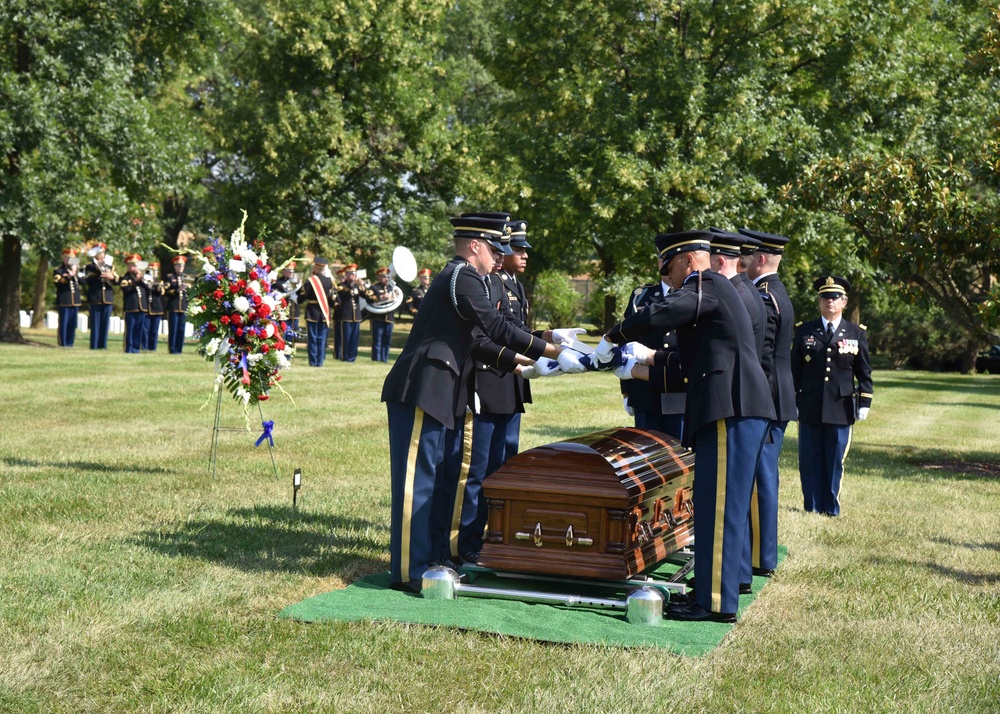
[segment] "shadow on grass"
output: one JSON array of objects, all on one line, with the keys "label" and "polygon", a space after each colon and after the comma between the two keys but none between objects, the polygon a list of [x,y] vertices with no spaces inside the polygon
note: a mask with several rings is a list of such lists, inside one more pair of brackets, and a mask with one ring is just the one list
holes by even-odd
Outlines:
[{"label": "shadow on grass", "polygon": [[923,476],[939,478],[994,481],[1000,478],[1000,463],[995,454],[984,452],[964,452],[960,454],[939,449],[920,449],[913,447],[886,447],[852,444],[846,463],[846,469],[878,470],[880,476],[890,479],[912,479],[916,470]]},{"label": "shadow on grass", "polygon": [[[946,378],[916,374],[901,378],[891,377],[878,379],[876,388],[918,389],[922,391],[930,391],[974,394],[981,397],[984,393],[1000,395],[1000,379],[993,382],[986,380],[969,381],[971,376],[955,374],[953,381]],[[986,406],[981,404],[977,406]]]},{"label": "shadow on grass", "polygon": [[967,548],[973,550],[991,550],[1000,552],[1000,542],[993,542],[977,543],[966,541],[957,541],[947,538],[931,538],[933,542],[948,546]]},{"label": "shadow on grass", "polygon": [[168,469],[158,466],[138,466],[130,464],[112,465],[104,463],[73,461],[45,461],[12,457],[3,457],[0,462],[6,466],[28,468],[61,468],[72,470],[95,472],[151,474],[162,474],[173,473],[173,469]]},{"label": "shadow on grass", "polygon": [[387,552],[387,525],[373,523],[356,517],[331,514],[317,514],[282,506],[259,506],[251,508],[232,509],[220,517],[188,520],[173,529],[166,528],[144,531],[132,542],[170,557],[192,557],[214,562],[249,572],[286,572],[322,576],[336,575],[347,581],[387,568],[383,558]]},{"label": "shadow on grass", "polygon": [[876,558],[871,561],[873,565],[889,567],[897,571],[906,566],[924,569],[942,577],[970,586],[988,586],[1000,583],[1000,573],[992,572],[973,572],[950,567],[931,561],[918,561],[895,558]]}]

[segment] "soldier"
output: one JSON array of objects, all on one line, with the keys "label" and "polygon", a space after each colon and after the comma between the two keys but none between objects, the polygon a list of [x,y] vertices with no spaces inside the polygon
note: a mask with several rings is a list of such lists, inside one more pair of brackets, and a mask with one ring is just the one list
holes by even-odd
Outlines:
[{"label": "soldier", "polygon": [[272,285],[272,289],[286,299],[288,313],[287,328],[285,337],[286,341],[294,342],[294,336],[298,334],[300,310],[298,302],[298,279],[294,272],[297,264],[293,261],[285,265],[281,270],[281,274]]},{"label": "soldier", "polygon": [[149,264],[147,273],[144,278],[149,292],[149,309],[144,329],[144,341],[143,348],[148,351],[153,352],[157,351],[159,330],[164,312],[164,302],[163,297],[164,285],[161,280],[160,265],[159,261],[154,261]]},{"label": "soldier", "polygon": [[344,267],[344,282],[337,286],[337,294],[338,306],[336,310],[336,318],[340,332],[339,338],[341,346],[342,360],[348,362],[355,362],[357,357],[360,329],[360,324],[363,318],[359,300],[363,296],[365,288],[359,281],[357,275],[358,265],[350,264]]},{"label": "soldier", "polygon": [[62,264],[54,269],[54,278],[56,289],[56,304],[58,316],[58,325],[57,338],[59,346],[72,348],[74,344],[78,318],[78,312],[82,302],[81,287],[79,281],[77,251],[71,248],[67,248],[62,251]]},{"label": "soldier", "polygon": [[743,559],[741,582],[749,585],[753,575],[771,576],[777,566],[778,529],[778,493],[780,481],[778,463],[788,422],[796,420],[795,399],[790,360],[791,341],[794,328],[794,310],[786,289],[777,273],[789,237],[741,228],[740,234],[759,243],[747,272],[764,299],[766,319],[762,363],[769,382],[776,418],[770,425],[756,473],[749,522],[750,533]]},{"label": "soldier", "polygon": [[328,258],[316,257],[313,262],[312,274],[299,290],[299,299],[303,302],[307,329],[307,345],[309,366],[320,367],[324,364],[328,341],[328,336],[332,310],[331,303],[334,298],[334,286],[328,267]]},{"label": "soldier", "polygon": [[168,346],[170,354],[181,354],[184,345],[186,322],[186,314],[188,307],[188,286],[184,274],[186,263],[186,257],[182,255],[177,255],[172,260],[174,272],[168,275],[165,280],[164,294],[166,298],[166,308],[168,319]]},{"label": "soldier", "polygon": [[842,318],[851,286],[847,279],[836,276],[826,276],[815,281],[821,318],[798,325],[795,330],[791,353],[791,364],[799,415],[799,468],[805,510],[834,517],[840,514],[840,494],[845,460],[851,443],[854,422],[866,419],[873,399],[873,387],[865,326],[852,323]]},{"label": "soldier", "polygon": [[[688,383],[684,443],[696,451],[693,501],[698,505],[694,524],[696,548],[694,598],[667,611],[675,619],[735,622],[738,604],[740,565],[755,467],[773,411],[766,378],[756,356],[755,339],[742,301],[731,281],[710,270],[710,233],[704,230],[658,235],[655,240],[662,263],[661,272],[674,289],[661,304],[650,306],[611,329],[595,351],[599,363],[611,361],[613,344],[623,344],[654,329],[664,332],[677,329],[680,355]],[[634,356],[616,374],[634,376],[636,361]]]},{"label": "soldier", "polygon": [[501,242],[507,223],[499,219],[464,217],[449,219],[454,227],[455,255],[429,287],[404,348],[386,377],[381,398],[387,403],[389,432],[392,492],[390,550],[392,588],[419,592],[421,577],[430,564],[449,555],[448,537],[460,472],[465,418],[474,400],[468,390],[474,365],[469,355],[476,326],[493,341],[534,360],[542,355],[557,359],[567,372],[585,369],[574,355],[535,337],[506,320],[490,301],[484,278],[491,270],[496,252],[505,252]]},{"label": "soldier", "polygon": [[[394,311],[379,313],[369,311],[372,341],[372,357],[372,361],[388,362],[394,321]],[[390,271],[386,266],[376,270],[377,282],[366,293],[366,299],[371,307],[380,302],[391,301],[394,297],[393,287],[390,283]]]},{"label": "soldier", "polygon": [[137,354],[141,352],[144,321],[149,309],[149,293],[139,266],[141,259],[140,254],[131,254],[126,257],[127,272],[120,278],[119,284],[122,291],[125,320],[125,334],[123,342],[125,352]]},{"label": "soldier", "polygon": [[762,361],[767,317],[763,298],[745,272],[740,272],[738,268],[743,246],[746,241],[746,237],[711,227],[713,235],[711,246],[711,264],[713,270],[730,279],[736,288],[747,309],[755,337],[758,361]]},{"label": "soldier", "polygon": [[429,268],[423,268],[418,273],[418,286],[413,289],[406,302],[406,308],[411,317],[415,317],[418,312],[420,304],[430,283],[430,279],[432,272]]},{"label": "soldier", "polygon": [[106,254],[106,247],[104,243],[98,243],[87,252],[94,260],[85,267],[85,281],[87,285],[87,294],[89,313],[90,349],[106,349],[110,318],[113,305],[113,286],[118,284],[119,278],[112,266],[111,260]]},{"label": "soldier", "polygon": [[[649,365],[636,368],[636,379],[623,379],[620,384],[626,413],[633,417],[636,428],[658,430],[681,441],[683,429],[687,387],[680,362],[676,332],[672,330],[665,332],[658,329],[652,329],[632,341],[649,350],[637,350],[633,343],[632,350],[643,355],[640,361]],[[643,285],[633,291],[623,316],[623,321],[644,310],[663,303],[671,289],[662,277],[658,283]],[[663,259],[658,257],[658,269],[663,267]]]}]

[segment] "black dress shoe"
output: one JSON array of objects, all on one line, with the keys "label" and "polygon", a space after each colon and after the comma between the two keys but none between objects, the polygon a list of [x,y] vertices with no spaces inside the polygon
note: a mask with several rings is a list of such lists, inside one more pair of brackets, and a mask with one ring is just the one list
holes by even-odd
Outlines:
[{"label": "black dress shoe", "polygon": [[668,604],[669,607],[680,606],[685,606],[695,602],[695,594],[694,589],[689,587],[686,593],[671,593],[669,597]]},{"label": "black dress shoe", "polygon": [[696,603],[691,603],[685,606],[674,607],[668,608],[667,618],[680,621],[705,621],[727,623],[737,623],[736,613],[725,613],[709,611],[705,609]]},{"label": "black dress shoe", "polygon": [[771,577],[775,574],[775,569],[765,568],[759,568],[755,567],[751,570],[754,576]]},{"label": "black dress shoe", "polygon": [[752,594],[752,583],[739,583],[739,594],[743,595],[746,594]]},{"label": "black dress shoe", "polygon": [[460,569],[460,564],[451,558],[449,557],[443,557],[432,561],[428,565],[432,567],[438,566],[442,566],[450,568],[456,571]]},{"label": "black dress shoe", "polygon": [[475,565],[478,561],[480,554],[479,552],[472,552],[470,553],[465,553],[460,556],[461,562],[466,564]]},{"label": "black dress shoe", "polygon": [[421,582],[413,581],[409,581],[411,582],[399,583],[394,582],[390,584],[390,588],[394,590],[416,594],[421,594]]}]

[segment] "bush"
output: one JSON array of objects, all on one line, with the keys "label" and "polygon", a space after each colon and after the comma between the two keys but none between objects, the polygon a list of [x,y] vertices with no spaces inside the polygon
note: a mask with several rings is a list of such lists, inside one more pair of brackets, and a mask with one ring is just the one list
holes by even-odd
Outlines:
[{"label": "bush", "polygon": [[551,270],[540,273],[536,279],[533,297],[533,306],[537,318],[547,321],[552,328],[567,327],[573,326],[577,322],[582,306],[582,297],[575,289],[569,277],[563,273]]}]

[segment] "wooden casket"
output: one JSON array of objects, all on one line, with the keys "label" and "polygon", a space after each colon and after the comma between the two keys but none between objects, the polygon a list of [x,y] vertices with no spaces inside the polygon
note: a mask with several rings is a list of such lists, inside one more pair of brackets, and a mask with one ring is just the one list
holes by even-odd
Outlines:
[{"label": "wooden casket", "polygon": [[478,564],[496,570],[622,581],[656,566],[672,554],[693,542],[693,507],[691,496],[695,455],[664,433],[619,427],[535,448],[518,454],[484,481],[483,488],[488,507],[487,537]]}]

